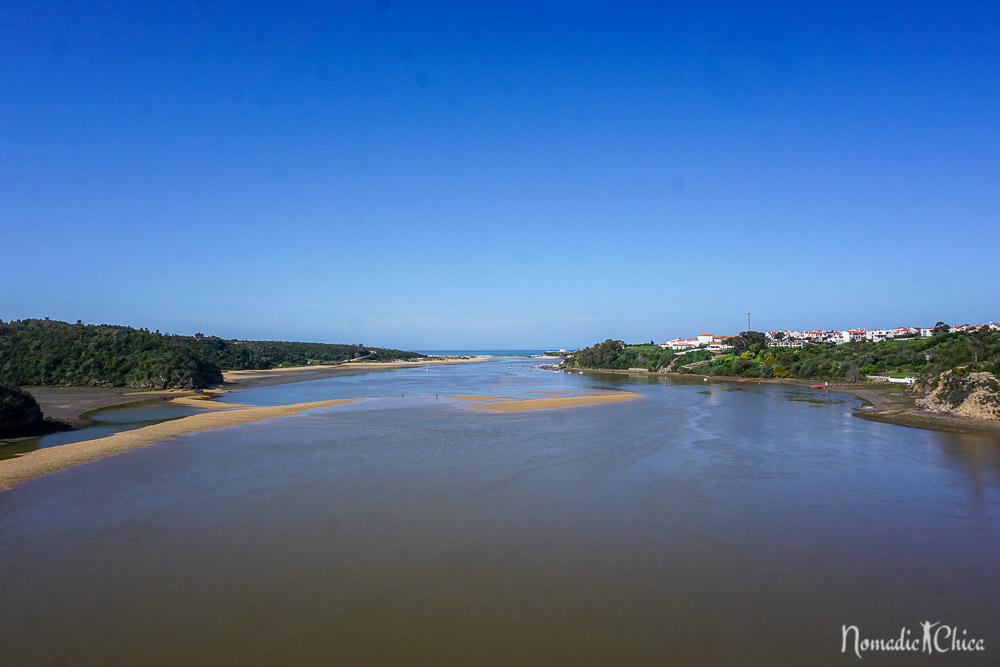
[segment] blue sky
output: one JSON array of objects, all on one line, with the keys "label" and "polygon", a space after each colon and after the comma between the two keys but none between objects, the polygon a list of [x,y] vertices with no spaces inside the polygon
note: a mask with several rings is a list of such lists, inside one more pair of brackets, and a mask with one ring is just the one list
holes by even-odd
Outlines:
[{"label": "blue sky", "polygon": [[827,7],[737,3],[434,3],[376,2],[273,3],[173,2],[168,3],[52,2],[8,3],[0,9],[0,318],[48,317],[234,337],[354,342],[414,349],[583,346],[609,337],[635,341],[743,330],[748,309],[755,329],[952,324],[1000,319],[1000,121],[1000,18],[996,4],[832,3]]}]

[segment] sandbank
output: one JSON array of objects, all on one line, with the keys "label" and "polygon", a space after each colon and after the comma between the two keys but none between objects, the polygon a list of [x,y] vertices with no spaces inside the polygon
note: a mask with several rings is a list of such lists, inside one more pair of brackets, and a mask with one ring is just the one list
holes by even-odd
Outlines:
[{"label": "sandbank", "polygon": [[446,357],[415,361],[373,362],[347,362],[340,364],[280,368],[260,370],[227,371],[223,373],[223,383],[206,391],[222,392],[246,389],[357,374],[380,370],[471,363],[485,361],[489,357],[470,357],[454,358]]},{"label": "sandbank", "polygon": [[[227,371],[223,373],[223,383],[201,390],[185,390],[181,389],[151,390],[117,387],[31,386],[23,387],[34,396],[46,418],[59,421],[71,428],[80,428],[94,424],[85,415],[101,409],[160,399],[199,398],[209,399],[231,391],[365,373],[376,370],[449,364],[470,363],[484,361],[486,357],[466,358],[435,358],[423,361],[367,362],[280,368],[263,370]],[[203,408],[213,408],[209,401],[193,404]],[[24,438],[0,439],[0,444],[16,440]]]},{"label": "sandbank", "polygon": [[470,409],[483,412],[507,412],[562,408],[596,404],[626,401],[638,398],[640,394],[629,392],[606,392],[599,394],[520,399],[514,399],[507,397],[455,397],[475,401],[477,404],[462,406]]},{"label": "sandbank", "polygon": [[168,398],[167,402],[175,404],[198,408],[204,410],[229,410],[237,408],[253,407],[251,406],[242,404],[222,403],[214,400],[217,395],[207,394],[206,395],[184,396],[173,398]]},{"label": "sandbank", "polygon": [[66,468],[88,463],[104,457],[132,450],[183,435],[274,418],[298,414],[306,410],[336,405],[362,399],[336,399],[327,401],[309,402],[280,406],[235,408],[198,414],[133,430],[124,431],[102,438],[35,450],[24,454],[19,457],[0,462],[0,490],[8,489],[21,482]]},{"label": "sandbank", "polygon": [[[376,370],[480,362],[489,357],[445,357],[419,361],[373,362],[223,372],[223,383],[204,390],[138,390],[130,388],[78,387],[25,387],[38,401],[48,423],[49,431],[83,428],[95,423],[86,418],[87,414],[105,408],[165,399],[172,402],[212,411],[115,434],[111,436],[31,451],[17,457],[0,461],[0,490],[7,489],[21,481],[177,436],[227,426],[294,414],[315,407],[323,407],[357,399],[347,399],[269,407],[258,407],[219,403],[211,400],[230,391],[371,372]],[[27,438],[26,437],[0,439],[0,446]],[[27,437],[36,437],[46,432],[39,432]]]}]

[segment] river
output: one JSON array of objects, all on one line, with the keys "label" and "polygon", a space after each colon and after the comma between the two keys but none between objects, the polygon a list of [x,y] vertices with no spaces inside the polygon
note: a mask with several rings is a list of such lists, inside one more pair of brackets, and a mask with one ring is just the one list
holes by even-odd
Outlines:
[{"label": "river", "polygon": [[[234,404],[274,405],[357,396],[364,400],[257,423],[196,434],[28,481],[0,495],[0,638],[5,664],[801,664],[858,664],[852,648],[842,653],[843,626],[857,626],[863,638],[917,636],[922,621],[939,622],[984,641],[985,651],[935,656],[868,651],[861,664],[995,664],[1000,652],[1000,442],[991,438],[940,433],[854,419],[857,398],[790,385],[666,381],[644,377],[560,373],[537,368],[537,359],[498,359],[478,364],[384,371],[235,392],[224,397]],[[552,410],[498,413],[476,412],[450,395],[535,397],[606,390],[636,391],[636,400]]]}]

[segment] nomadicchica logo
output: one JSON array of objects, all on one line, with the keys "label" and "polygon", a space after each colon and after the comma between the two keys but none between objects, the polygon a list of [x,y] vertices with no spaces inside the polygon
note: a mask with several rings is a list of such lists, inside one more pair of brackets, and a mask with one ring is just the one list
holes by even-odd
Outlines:
[{"label": "nomadicchica logo", "polygon": [[857,625],[842,625],[842,640],[841,653],[851,652],[860,659],[865,652],[916,652],[930,654],[968,652],[980,652],[985,650],[985,643],[983,639],[970,637],[967,630],[939,622],[922,621],[918,624],[920,631],[915,633],[911,628],[902,627],[897,635],[889,638],[871,638],[863,636]]}]

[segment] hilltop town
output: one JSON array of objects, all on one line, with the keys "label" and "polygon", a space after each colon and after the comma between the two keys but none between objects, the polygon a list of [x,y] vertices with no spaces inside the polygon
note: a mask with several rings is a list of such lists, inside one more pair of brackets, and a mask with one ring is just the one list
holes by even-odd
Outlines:
[{"label": "hilltop town", "polygon": [[[989,322],[981,325],[963,325],[951,326],[941,323],[935,327],[927,328],[900,326],[889,329],[869,329],[821,330],[804,331],[786,330],[765,332],[769,347],[782,348],[800,348],[807,344],[832,343],[836,344],[862,341],[879,342],[892,339],[928,338],[937,333],[948,332],[972,331],[981,329],[1000,330],[1000,322]],[[731,339],[738,338],[738,335],[716,335],[705,333],[689,338],[676,338],[660,344],[661,348],[681,352],[698,349],[717,351],[732,349]]]},{"label": "hilltop town", "polygon": [[[735,335],[701,334],[660,343],[632,344],[610,339],[567,355],[560,368],[652,373],[748,380],[799,380],[822,381],[817,387],[828,388],[835,384],[874,391],[874,386],[911,385],[904,398],[890,392],[892,406],[865,414],[894,423],[941,428],[937,422],[928,426],[927,415],[938,413],[992,423],[1000,421],[1000,322],[953,326],[940,322],[929,328],[901,326],[888,329],[864,329],[760,332],[751,330]],[[885,395],[864,394],[866,400],[884,401]],[[962,425],[963,432],[974,432],[978,426]]]}]

